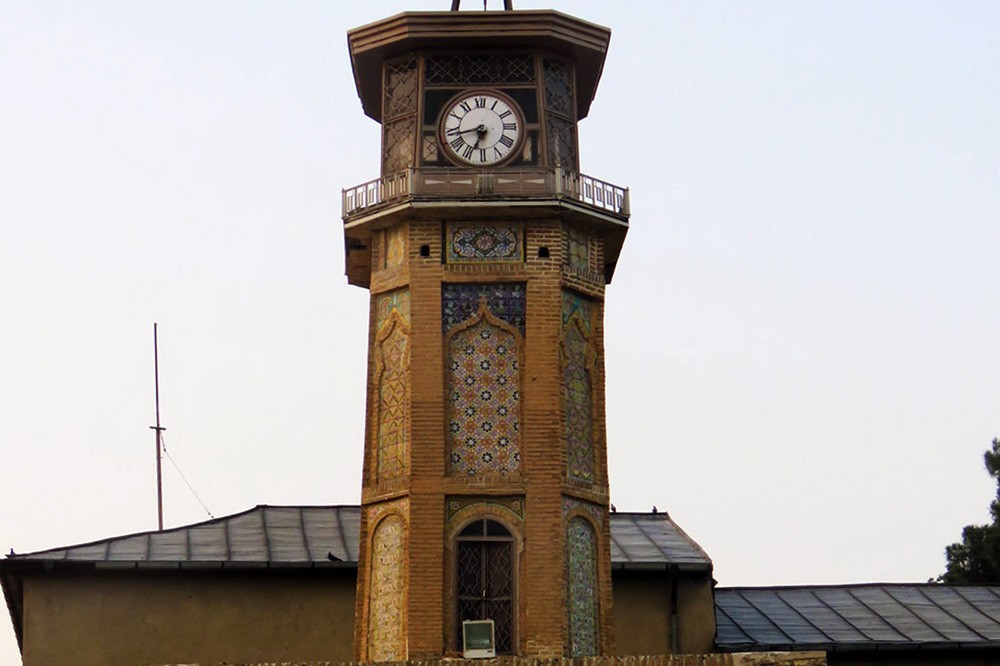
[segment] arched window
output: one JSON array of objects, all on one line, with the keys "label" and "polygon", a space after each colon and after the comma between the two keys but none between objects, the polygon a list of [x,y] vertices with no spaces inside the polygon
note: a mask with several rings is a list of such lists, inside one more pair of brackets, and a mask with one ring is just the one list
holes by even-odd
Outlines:
[{"label": "arched window", "polygon": [[487,519],[477,519],[465,527],[456,537],[455,548],[455,595],[456,649],[460,649],[462,638],[462,621],[467,620],[478,620],[489,619],[494,621],[496,652],[500,654],[514,654],[514,539],[510,531],[498,521]]}]

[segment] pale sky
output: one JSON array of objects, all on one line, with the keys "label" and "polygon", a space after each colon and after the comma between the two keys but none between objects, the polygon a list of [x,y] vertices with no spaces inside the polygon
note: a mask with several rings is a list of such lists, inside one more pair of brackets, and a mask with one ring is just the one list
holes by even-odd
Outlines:
[{"label": "pale sky", "polygon": [[[608,428],[612,499],[620,510],[666,510],[712,556],[720,585],[924,581],[944,570],[943,548],[970,522],[985,522],[994,488],[980,457],[1000,428],[1000,39],[1000,2],[893,2],[515,1],[517,9],[551,7],[613,28],[610,51],[595,101],[580,130],[583,172],[631,188],[633,218],[606,305]],[[167,449],[215,517],[261,504],[358,503],[363,436],[368,294],[344,279],[340,191],[378,176],[379,127],[363,115],[353,84],[345,36],[348,29],[406,9],[448,9],[449,0],[264,2],[0,1],[0,550],[26,552],[155,528],[152,323],[160,323],[161,399]],[[164,469],[168,528],[208,518],[168,461]],[[0,665],[20,664],[10,622],[0,616]]]}]

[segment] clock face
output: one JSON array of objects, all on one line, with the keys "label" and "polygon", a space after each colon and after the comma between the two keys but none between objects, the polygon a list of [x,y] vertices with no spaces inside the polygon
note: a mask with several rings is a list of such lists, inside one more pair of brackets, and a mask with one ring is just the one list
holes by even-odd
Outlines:
[{"label": "clock face", "polygon": [[523,117],[516,103],[505,95],[495,91],[482,90],[462,93],[445,106],[439,124],[440,141],[444,153],[453,161],[463,165],[480,166],[491,166],[506,162],[517,154],[525,133]]}]

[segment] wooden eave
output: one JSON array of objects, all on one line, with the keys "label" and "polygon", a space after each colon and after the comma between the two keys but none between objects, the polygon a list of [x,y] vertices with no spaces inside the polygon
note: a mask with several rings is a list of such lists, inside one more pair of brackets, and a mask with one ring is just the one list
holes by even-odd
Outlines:
[{"label": "wooden eave", "polygon": [[405,12],[348,31],[348,42],[356,86],[365,114],[381,123],[381,68],[384,61],[403,54],[431,51],[450,51],[499,49],[506,50],[544,50],[576,61],[577,93],[577,119],[586,117],[597,89],[610,39],[610,29],[552,10],[529,10],[525,11],[485,11]]}]

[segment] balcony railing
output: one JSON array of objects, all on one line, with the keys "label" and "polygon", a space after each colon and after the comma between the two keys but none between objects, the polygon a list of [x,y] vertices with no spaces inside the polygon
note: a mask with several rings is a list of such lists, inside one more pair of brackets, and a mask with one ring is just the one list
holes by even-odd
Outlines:
[{"label": "balcony railing", "polygon": [[482,200],[512,198],[535,199],[568,199],[622,219],[629,217],[629,189],[561,168],[504,169],[488,172],[457,169],[424,167],[405,170],[343,190],[343,215],[345,219],[372,212],[403,200],[440,199]]}]

